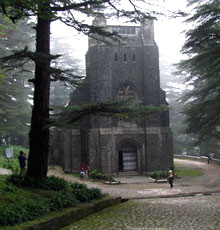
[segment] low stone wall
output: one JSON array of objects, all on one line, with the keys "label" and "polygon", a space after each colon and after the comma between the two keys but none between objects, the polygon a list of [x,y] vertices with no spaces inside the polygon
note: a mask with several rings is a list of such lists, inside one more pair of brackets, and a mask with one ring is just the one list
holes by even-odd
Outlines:
[{"label": "low stone wall", "polygon": [[[207,157],[203,156],[199,157],[195,156],[188,156],[178,155],[174,155],[175,160],[176,159],[180,159],[191,160],[198,161],[202,162],[207,163]],[[212,159],[210,162],[210,164],[220,165],[220,160],[218,159]]]},{"label": "low stone wall", "polygon": [[57,230],[71,224],[76,221],[88,216],[93,213],[100,211],[105,208],[121,203],[121,197],[111,197],[107,196],[103,198],[102,199],[93,201],[90,203],[83,203],[74,207],[65,209],[61,211],[57,212],[55,212],[47,216],[45,216],[37,220],[32,221],[24,223],[11,227],[4,227],[4,230]]}]

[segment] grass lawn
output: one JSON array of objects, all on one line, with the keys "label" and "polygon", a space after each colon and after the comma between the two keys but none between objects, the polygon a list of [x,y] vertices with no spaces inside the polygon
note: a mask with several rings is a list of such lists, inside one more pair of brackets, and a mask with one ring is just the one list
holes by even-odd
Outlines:
[{"label": "grass lawn", "polygon": [[191,168],[187,167],[184,165],[180,163],[175,162],[174,164],[175,168],[175,173],[177,176],[186,177],[193,177],[193,178],[202,176],[203,174],[202,169],[198,168]]},{"label": "grass lawn", "polygon": [[78,182],[70,183],[61,178],[56,177],[52,176],[39,180],[31,178],[24,174],[13,174],[9,176],[0,175],[0,229],[4,229],[4,226],[15,225],[27,221],[34,220],[39,217],[42,217],[51,213],[55,211],[59,211],[65,208],[74,207],[78,204],[84,202],[90,202],[91,200],[100,199],[102,196],[100,189],[96,188],[87,188],[87,186]]},{"label": "grass lawn", "polygon": [[29,202],[34,201],[38,202],[40,201],[44,201],[50,198],[56,194],[56,192],[51,190],[31,189],[20,188],[13,186],[13,188],[7,185],[5,181],[5,180],[7,176],[0,175],[0,205],[14,204],[24,202]]},{"label": "grass lawn", "polygon": [[[29,152],[29,150],[24,148],[20,146],[10,145],[6,145],[4,146],[0,146],[0,168],[12,169],[16,171],[17,170],[18,172],[19,168],[18,157],[20,151],[24,151],[27,155]],[[5,151],[7,148],[11,148],[9,147],[13,147],[13,157],[9,159],[6,158]]]}]

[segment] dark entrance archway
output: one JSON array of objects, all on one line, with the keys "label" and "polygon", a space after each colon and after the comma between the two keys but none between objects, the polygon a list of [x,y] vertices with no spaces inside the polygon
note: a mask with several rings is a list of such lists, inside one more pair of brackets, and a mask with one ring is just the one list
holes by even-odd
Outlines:
[{"label": "dark entrance archway", "polygon": [[141,169],[141,164],[140,166],[141,158],[140,153],[142,153],[142,147],[136,140],[128,138],[129,139],[124,139],[118,142],[116,146],[117,160],[118,168],[118,172],[133,172],[135,171],[140,173]]},{"label": "dark entrance archway", "polygon": [[119,160],[119,170],[120,172],[125,171],[137,171],[137,149],[133,146],[126,146],[128,147],[124,147],[118,152]]}]

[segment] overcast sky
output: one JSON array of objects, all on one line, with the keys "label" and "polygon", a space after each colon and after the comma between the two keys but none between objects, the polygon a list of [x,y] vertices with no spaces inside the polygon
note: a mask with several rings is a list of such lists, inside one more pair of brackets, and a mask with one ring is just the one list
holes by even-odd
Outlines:
[{"label": "overcast sky", "polygon": [[[165,60],[170,64],[178,62],[181,58],[180,50],[183,44],[184,40],[184,35],[182,32],[186,26],[183,22],[185,20],[182,18],[169,19],[164,17],[159,19],[154,23],[155,31],[155,39],[159,47],[160,55],[160,59]],[[87,44],[88,38],[85,36],[80,36],[72,29],[60,23],[52,23],[52,37],[61,37],[69,43],[69,47],[67,51],[72,53],[78,58],[82,60],[82,65],[84,65],[85,56],[88,46],[88,42]],[[166,0],[165,7],[170,10],[184,10],[186,6],[186,0]]]}]

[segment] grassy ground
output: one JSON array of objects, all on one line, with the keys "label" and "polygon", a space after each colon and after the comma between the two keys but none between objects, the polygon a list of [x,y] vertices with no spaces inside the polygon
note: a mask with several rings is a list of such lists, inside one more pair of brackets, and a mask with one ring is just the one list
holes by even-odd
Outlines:
[{"label": "grassy ground", "polygon": [[179,163],[175,162],[175,174],[182,177],[193,177],[193,178],[202,176],[203,174],[202,170],[199,168],[190,168],[183,165]]},{"label": "grassy ground", "polygon": [[[20,151],[24,151],[27,155],[29,151],[29,150],[24,148],[20,146],[7,145],[5,146],[0,146],[0,168],[4,168],[8,169],[19,170],[18,156]],[[11,148],[9,147],[13,147],[13,157],[9,159],[6,158],[5,151],[7,148]]]},{"label": "grassy ground", "polygon": [[5,182],[6,176],[0,175],[0,203],[1,205],[14,203],[18,203],[22,201],[34,201],[38,202],[40,200],[42,201],[47,199],[51,197],[55,194],[55,191],[42,190],[38,189],[25,189],[17,188],[16,186],[16,191],[7,191],[11,188],[8,188]]}]

